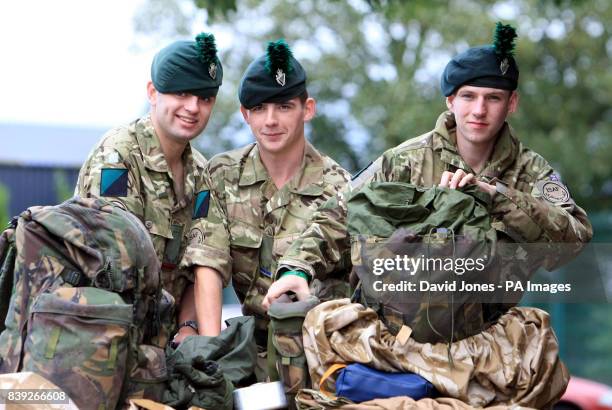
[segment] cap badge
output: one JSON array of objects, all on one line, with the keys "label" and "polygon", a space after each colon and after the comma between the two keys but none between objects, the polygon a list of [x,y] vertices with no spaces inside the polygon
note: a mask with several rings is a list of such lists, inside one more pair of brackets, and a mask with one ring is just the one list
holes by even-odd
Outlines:
[{"label": "cap badge", "polygon": [[212,79],[215,80],[216,78],[217,70],[217,66],[215,63],[211,63],[209,66],[208,71],[209,74]]},{"label": "cap badge", "polygon": [[286,76],[282,69],[278,68],[280,69],[277,69],[275,78],[277,83],[281,86],[285,86],[286,82]]},{"label": "cap badge", "polygon": [[503,76],[504,75],[507,73],[507,72],[510,66],[509,62],[507,58],[505,58],[501,61],[500,66],[500,70]]}]

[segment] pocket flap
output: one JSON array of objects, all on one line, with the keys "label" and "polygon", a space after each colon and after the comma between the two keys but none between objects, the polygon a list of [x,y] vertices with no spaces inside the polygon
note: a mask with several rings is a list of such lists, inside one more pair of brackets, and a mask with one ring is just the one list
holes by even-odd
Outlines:
[{"label": "pocket flap", "polygon": [[304,354],[303,344],[302,333],[301,331],[295,333],[283,332],[282,331],[278,333],[274,332],[272,339],[273,344],[280,356],[285,357],[293,358],[298,357]]},{"label": "pocket flap", "polygon": [[51,293],[44,293],[39,295],[36,299],[32,308],[31,313],[55,313],[64,315],[79,316],[97,319],[102,319],[114,322],[118,322],[130,325],[132,322],[133,308],[131,304],[126,304],[117,293],[91,287],[76,287],[74,288],[62,287]]},{"label": "pocket flap", "polygon": [[272,303],[269,309],[268,314],[271,318],[280,320],[298,317],[304,318],[309,311],[320,303],[319,299],[315,296],[311,296],[302,301],[290,302],[291,303],[276,302]]}]

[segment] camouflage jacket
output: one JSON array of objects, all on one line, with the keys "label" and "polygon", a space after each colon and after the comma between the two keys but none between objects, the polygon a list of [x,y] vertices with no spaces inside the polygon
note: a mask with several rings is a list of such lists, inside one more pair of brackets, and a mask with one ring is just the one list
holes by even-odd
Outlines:
[{"label": "camouflage jacket", "polygon": [[[131,123],[127,126],[118,127],[105,134],[81,168],[75,193],[84,197],[99,196],[118,204],[139,218],[144,224],[150,235],[162,267],[161,277],[163,286],[175,299],[178,305],[186,284],[193,281],[193,273],[188,269],[191,265],[202,264],[203,260],[198,259],[200,252],[190,252],[190,242],[201,248],[203,236],[213,236],[215,223],[223,224],[223,220],[216,201],[210,198],[209,181],[205,167],[206,159],[188,144],[183,155],[185,170],[183,198],[177,197],[172,176],[150,118],[146,116]],[[197,225],[201,219],[209,219],[212,223],[206,226],[212,231],[193,230],[191,225]]]},{"label": "camouflage jacket", "polygon": [[[376,312],[357,303],[350,303],[349,299],[340,299],[322,303],[308,312],[304,321],[303,334],[304,349],[313,386],[318,386],[326,372],[334,364],[361,363],[379,370],[392,373],[407,372],[418,374],[433,384],[442,397],[454,398],[477,408],[499,405],[511,409],[550,409],[563,394],[569,380],[569,373],[559,357],[559,346],[551,325],[549,315],[543,310],[527,307],[515,307],[499,318],[497,322],[480,333],[449,345],[445,343],[420,343],[409,337],[393,336],[379,319]],[[328,377],[321,387],[332,393],[335,389],[335,377]],[[405,409],[429,408],[411,405],[407,407],[391,407]],[[381,405],[372,408],[381,409],[389,408]]]},{"label": "camouflage jacket", "polygon": [[[205,265],[217,269],[221,274],[225,285],[232,281],[246,314],[254,314],[262,319],[266,315],[260,304],[272,281],[271,276],[275,269],[276,261],[286,250],[290,243],[302,233],[308,225],[308,219],[318,206],[334,195],[348,183],[349,174],[334,161],[318,152],[311,144],[307,143],[301,169],[281,189],[277,189],[261,160],[257,144],[253,144],[213,157],[208,165],[213,184],[212,189],[225,213],[228,223],[224,241],[216,242],[221,236],[204,238],[205,247],[201,253],[202,259],[206,259]],[[210,249],[230,249],[226,255],[211,254]]]},{"label": "camouflage jacket", "polygon": [[[559,180],[559,176],[543,157],[524,146],[515,136],[511,127],[506,123],[502,128],[491,157],[481,172],[475,175],[480,180],[497,185],[497,194],[493,199],[490,211],[492,223],[498,234],[517,242],[550,242],[581,243],[588,242],[592,236],[592,229],[585,212],[574,203],[567,188]],[[453,115],[448,111],[439,116],[435,129],[389,150],[353,179],[351,186],[354,190],[368,181],[387,181],[406,182],[417,186],[430,187],[438,184],[444,171],[455,171],[459,169],[474,173],[458,153],[455,143],[456,125]],[[319,279],[323,278],[334,269],[344,253],[350,251],[350,245],[346,222],[347,212],[346,201],[349,191],[345,190],[324,204],[312,217],[312,223],[300,238],[294,241],[292,245],[278,262],[279,268],[298,268]],[[545,192],[546,188],[552,188],[557,191]]]}]

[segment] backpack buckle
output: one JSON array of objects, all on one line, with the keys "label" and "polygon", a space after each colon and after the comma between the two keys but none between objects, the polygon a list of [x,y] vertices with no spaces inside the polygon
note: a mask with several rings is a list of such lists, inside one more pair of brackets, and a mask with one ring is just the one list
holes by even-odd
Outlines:
[{"label": "backpack buckle", "polygon": [[442,239],[445,240],[448,238],[449,230],[446,228],[437,228],[436,231],[436,235],[438,239]]},{"label": "backpack buckle", "polygon": [[74,270],[69,270],[68,268],[64,268],[61,275],[63,280],[74,287],[78,287],[80,284],[82,277],[82,276],[81,272]]}]

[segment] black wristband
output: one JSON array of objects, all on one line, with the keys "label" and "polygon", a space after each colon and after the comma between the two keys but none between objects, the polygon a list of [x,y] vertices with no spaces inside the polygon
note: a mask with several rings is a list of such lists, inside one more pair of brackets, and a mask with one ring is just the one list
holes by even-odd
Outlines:
[{"label": "black wristband", "polygon": [[192,328],[193,329],[197,332],[198,332],[198,326],[196,321],[192,320],[188,320],[180,324],[179,325],[177,330],[179,330],[183,327],[187,326]]}]

